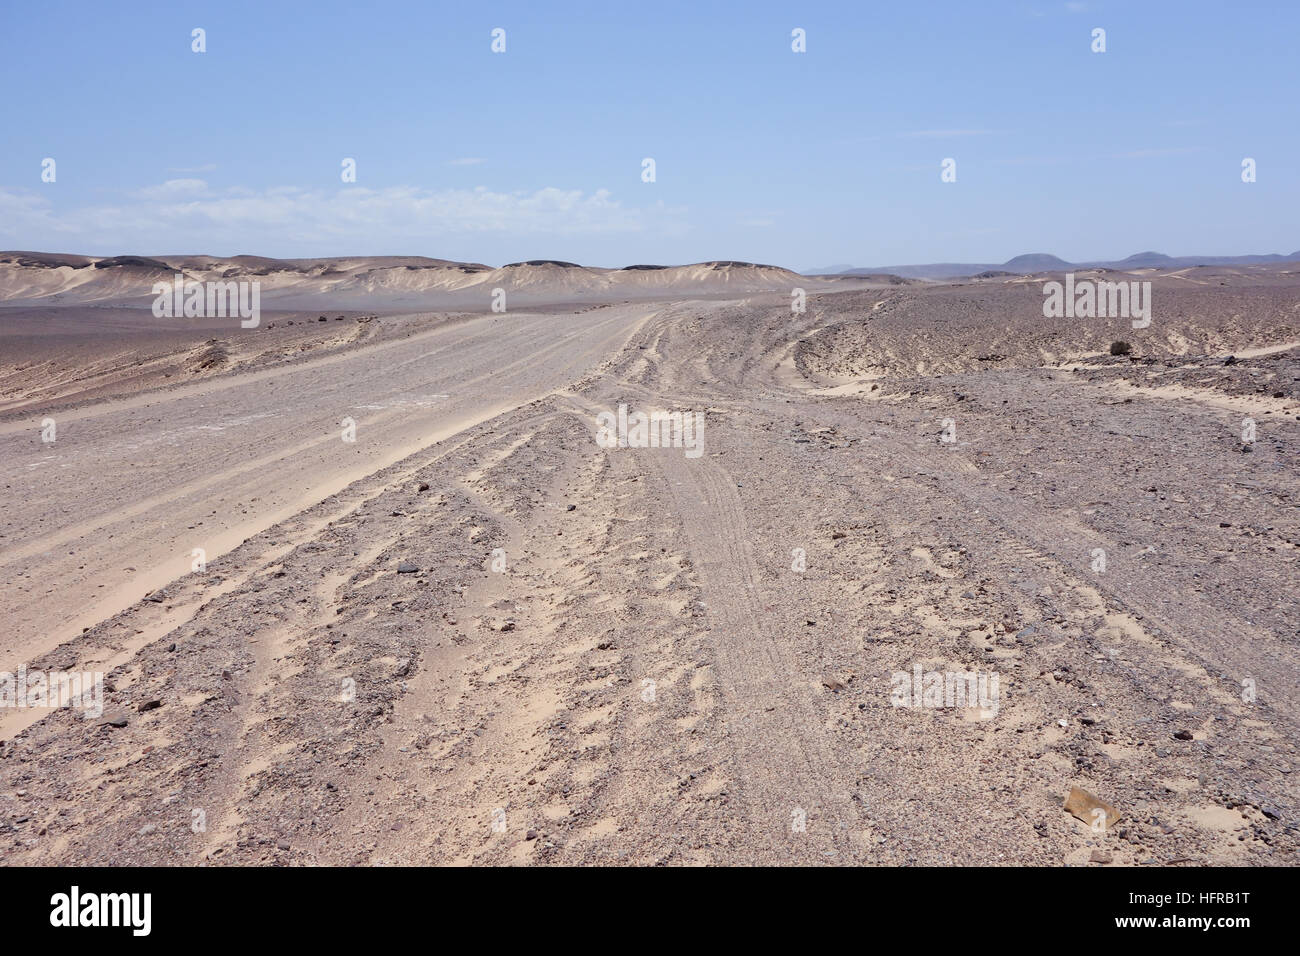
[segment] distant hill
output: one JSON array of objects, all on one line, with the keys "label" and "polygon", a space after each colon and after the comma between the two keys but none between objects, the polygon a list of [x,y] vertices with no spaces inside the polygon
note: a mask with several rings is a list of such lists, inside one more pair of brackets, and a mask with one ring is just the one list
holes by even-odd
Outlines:
[{"label": "distant hill", "polygon": [[1169,256],[1157,252],[1147,251],[1132,255],[1120,261],[1116,266],[1137,267],[1163,267],[1172,264],[1174,260]]},{"label": "distant hill", "polygon": [[1021,254],[1002,264],[1002,269],[1015,273],[1038,272],[1051,271],[1063,268],[1069,268],[1071,264],[1054,255],[1044,253]]},{"label": "distant hill", "polygon": [[[0,252],[0,304],[109,305],[148,307],[154,299],[154,283],[171,283],[179,272],[189,282],[257,281],[263,307],[285,309],[325,307],[366,309],[487,308],[497,288],[505,290],[511,303],[598,302],[665,296],[771,292],[806,287],[810,292],[842,287],[843,280],[814,281],[778,266],[732,260],[718,260],[682,265],[635,265],[620,269],[586,266],[561,260],[538,259],[515,262],[496,268],[483,264],[414,256],[346,257],[280,259],[248,255],[225,257],[204,255],[92,257],[30,252]],[[893,281],[887,278],[853,280],[858,286]]]},{"label": "distant hill", "polygon": [[1020,255],[1002,263],[938,263],[846,268],[839,266],[809,270],[808,275],[866,276],[887,273],[914,279],[962,278],[1000,272],[1027,274],[1089,268],[1108,268],[1122,270],[1141,268],[1179,268],[1203,265],[1257,265],[1300,260],[1300,251],[1287,255],[1275,254],[1232,256],[1190,256],[1172,257],[1155,251],[1145,251],[1117,260],[1070,262],[1048,253],[1032,253]]}]

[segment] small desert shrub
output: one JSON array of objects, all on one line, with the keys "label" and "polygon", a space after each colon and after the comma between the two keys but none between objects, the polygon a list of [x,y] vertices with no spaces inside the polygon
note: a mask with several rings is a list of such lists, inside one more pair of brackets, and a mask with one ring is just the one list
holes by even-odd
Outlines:
[{"label": "small desert shrub", "polygon": [[1131,351],[1131,345],[1124,341],[1113,341],[1110,346],[1109,351],[1112,356],[1117,356],[1128,355]]}]

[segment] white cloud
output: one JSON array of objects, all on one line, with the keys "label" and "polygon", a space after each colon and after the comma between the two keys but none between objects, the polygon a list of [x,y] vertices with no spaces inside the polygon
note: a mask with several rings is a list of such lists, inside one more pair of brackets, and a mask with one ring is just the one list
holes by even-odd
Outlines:
[{"label": "white cloud", "polygon": [[603,236],[648,232],[675,234],[684,230],[684,209],[658,203],[642,208],[626,207],[605,188],[589,192],[550,187],[532,191],[496,191],[486,188],[433,190],[403,185],[373,189],[355,185],[333,189],[278,187],[261,189],[233,188],[214,193],[203,180],[185,179],[137,190],[122,203],[63,208],[41,192],[0,190],[0,241],[5,247],[50,248],[53,239],[77,238],[80,248],[180,249],[318,247],[358,248],[388,245],[395,239],[423,243],[446,236],[493,233],[511,236]]},{"label": "white cloud", "polygon": [[202,197],[208,193],[208,184],[203,179],[172,179],[158,185],[143,188],[132,193],[135,198],[146,200],[165,200]]},{"label": "white cloud", "polygon": [[[21,240],[26,232],[36,236],[68,231],[53,214],[49,199],[37,193],[27,192],[11,192],[0,188],[0,238],[8,248],[19,248],[21,243],[13,240]],[[31,251],[42,251],[38,245],[33,245]]]}]

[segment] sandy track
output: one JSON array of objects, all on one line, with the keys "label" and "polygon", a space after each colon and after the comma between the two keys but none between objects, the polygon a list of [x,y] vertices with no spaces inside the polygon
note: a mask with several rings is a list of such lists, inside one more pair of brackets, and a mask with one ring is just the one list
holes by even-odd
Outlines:
[{"label": "sandy track", "polygon": [[[211,561],[253,535],[418,450],[565,384],[616,345],[648,310],[598,310],[572,318],[572,329],[556,337],[550,317],[511,314],[305,364],[206,382],[191,388],[98,405],[54,417],[60,429],[55,444],[40,444],[40,417],[1,430],[6,504],[0,569],[15,576],[0,609],[9,626],[0,651],[0,664],[10,670],[190,571],[196,547]],[[342,441],[342,421],[350,416],[356,424],[356,442]],[[41,510],[19,505],[41,500]]]}]

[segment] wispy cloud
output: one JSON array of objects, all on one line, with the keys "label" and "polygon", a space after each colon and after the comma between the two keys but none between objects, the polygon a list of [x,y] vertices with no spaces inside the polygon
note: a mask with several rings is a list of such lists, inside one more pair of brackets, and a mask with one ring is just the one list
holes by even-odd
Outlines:
[{"label": "wispy cloud", "polygon": [[949,138],[988,135],[994,131],[982,129],[930,129],[904,132],[897,134],[903,138]]},{"label": "wispy cloud", "polygon": [[1171,148],[1150,148],[1131,151],[1116,154],[1112,154],[1111,158],[1128,159],[1154,158],[1166,156],[1184,155],[1203,152],[1205,147],[1175,147]]},{"label": "wispy cloud", "polygon": [[209,163],[201,166],[185,168],[186,167],[170,168],[166,172],[185,174],[193,174],[211,172],[217,169],[216,164]]},{"label": "wispy cloud", "polygon": [[533,191],[496,191],[485,188],[432,190],[407,185],[372,189],[355,186],[327,190],[296,187],[233,188],[214,193],[203,179],[173,180],[131,192],[123,202],[62,209],[40,191],[0,190],[0,247],[39,247],[74,236],[83,244],[107,248],[205,248],[246,244],[249,236],[258,236],[268,244],[305,246],[324,242],[384,244],[394,240],[425,241],[443,236],[494,233],[506,235],[597,236],[651,232],[678,236],[686,230],[685,209],[657,203],[640,208],[628,207],[603,188],[590,192],[549,187]]},{"label": "wispy cloud", "polygon": [[169,180],[161,184],[134,191],[131,195],[135,198],[148,201],[159,200],[163,201],[202,197],[208,195],[208,185],[205,180],[193,178]]},{"label": "wispy cloud", "polygon": [[1055,165],[1066,162],[1078,161],[1081,157],[1051,156],[1015,156],[989,160],[991,164],[998,165],[1024,166]]}]

